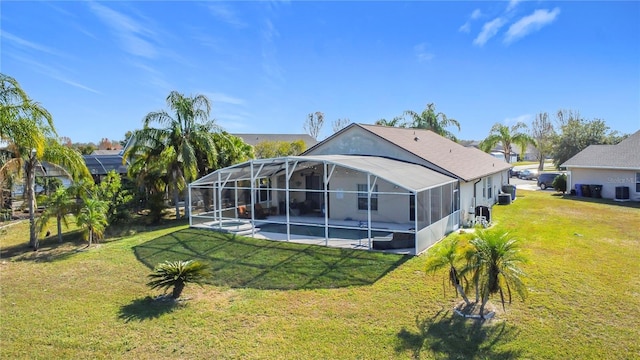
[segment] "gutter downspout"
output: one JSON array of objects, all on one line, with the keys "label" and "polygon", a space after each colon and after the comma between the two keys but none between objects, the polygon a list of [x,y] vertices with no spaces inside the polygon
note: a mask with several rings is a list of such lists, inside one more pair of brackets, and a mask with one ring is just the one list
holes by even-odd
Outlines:
[{"label": "gutter downspout", "polygon": [[482,178],[479,178],[474,184],[474,192],[472,207],[470,214],[473,214],[472,219],[472,220],[475,224],[475,208],[477,204],[477,199],[476,201],[477,194],[476,196],[477,190],[477,185],[480,181],[481,183]]}]

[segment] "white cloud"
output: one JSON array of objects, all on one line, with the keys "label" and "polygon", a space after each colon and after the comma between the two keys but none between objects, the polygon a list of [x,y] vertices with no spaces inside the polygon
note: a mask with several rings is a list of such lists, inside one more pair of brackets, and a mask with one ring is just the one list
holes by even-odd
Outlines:
[{"label": "white cloud", "polygon": [[510,118],[506,118],[503,123],[510,126],[522,122],[526,124],[528,124],[532,119],[533,118],[531,114],[524,114],[516,117]]},{"label": "white cloud", "polygon": [[98,94],[102,94],[100,92],[92,88],[71,79],[65,75],[63,73],[61,70],[52,66],[44,64],[34,60],[19,56],[12,55],[14,58],[18,60],[24,64],[27,64],[37,71],[51,78],[71,86],[87,91]]},{"label": "white cloud", "polygon": [[482,30],[476,38],[474,39],[473,44],[478,46],[482,46],[491,38],[496,35],[500,28],[505,24],[505,20],[499,17],[491,21],[484,24]]},{"label": "white cloud", "polygon": [[209,98],[215,106],[216,103],[222,103],[236,105],[243,105],[245,104],[245,100],[235,97],[222,93],[217,92],[213,93],[203,92],[203,94]]},{"label": "white cloud", "polygon": [[1,33],[1,37],[16,45],[20,47],[38,51],[51,55],[60,56],[66,56],[46,46],[29,41],[14,35],[8,32],[3,30]]},{"label": "white cloud", "polygon": [[504,42],[508,44],[517,40],[531,33],[539,30],[543,27],[553,22],[557,18],[560,13],[560,9],[556,7],[551,11],[545,9],[539,10],[535,10],[532,14],[522,18],[510,26],[505,36]]},{"label": "white cloud", "polygon": [[120,40],[124,50],[134,55],[147,58],[155,58],[158,53],[154,45],[150,41],[154,34],[151,30],[136,21],[130,17],[92,1],[89,5],[91,9],[116,35]]},{"label": "white cloud", "polygon": [[422,43],[415,46],[414,47],[414,51],[417,57],[419,62],[423,62],[428,61],[434,58],[435,55],[427,50],[428,45],[426,44],[428,43]]},{"label": "white cloud", "polygon": [[227,6],[221,3],[215,3],[208,6],[209,9],[212,15],[221,20],[235,27],[240,28],[246,27],[247,25],[245,22],[238,18],[236,14]]},{"label": "white cloud", "polygon": [[277,47],[274,40],[280,36],[272,21],[267,18],[261,31],[262,39],[262,67],[264,71],[266,80],[275,85],[284,81],[283,70],[279,64],[277,57]]},{"label": "white cloud", "polygon": [[512,10],[523,0],[510,0],[506,10],[507,12]]},{"label": "white cloud", "polygon": [[458,30],[458,31],[466,33],[469,33],[470,31],[471,24],[471,20],[475,20],[479,18],[483,15],[480,9],[475,9],[471,14],[469,18]]}]

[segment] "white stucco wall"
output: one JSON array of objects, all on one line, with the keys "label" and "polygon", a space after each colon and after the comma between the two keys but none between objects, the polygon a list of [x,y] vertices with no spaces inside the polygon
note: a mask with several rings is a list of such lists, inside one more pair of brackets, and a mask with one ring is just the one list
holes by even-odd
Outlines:
[{"label": "white stucco wall", "polygon": [[626,170],[596,169],[574,168],[569,168],[570,174],[569,178],[568,191],[575,188],[575,184],[595,184],[603,186],[601,194],[603,198],[611,199],[615,199],[615,188],[619,186],[624,186],[629,187],[630,200],[640,200],[640,193],[636,191],[636,173],[640,171]]}]

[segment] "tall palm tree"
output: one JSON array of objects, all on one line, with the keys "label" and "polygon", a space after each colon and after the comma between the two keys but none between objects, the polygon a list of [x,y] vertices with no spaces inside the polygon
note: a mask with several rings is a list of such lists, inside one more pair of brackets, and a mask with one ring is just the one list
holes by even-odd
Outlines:
[{"label": "tall palm tree", "polygon": [[[177,219],[180,217],[179,206],[179,195],[189,181],[196,180],[198,173],[198,160],[196,153],[200,148],[206,155],[205,161],[208,167],[213,167],[217,157],[217,153],[213,133],[219,129],[214,121],[209,119],[211,105],[207,97],[203,95],[197,95],[193,97],[187,97],[173,90],[167,98],[167,105],[173,111],[173,116],[165,111],[152,112],[146,115],[143,121],[143,129],[135,131],[131,139],[130,145],[125,152],[125,157],[133,158],[147,153],[148,160],[162,165],[166,170],[170,180],[168,185],[173,194]],[[155,128],[150,124],[157,124],[164,127]]]},{"label": "tall palm tree", "polygon": [[528,144],[535,144],[535,140],[525,132],[519,132],[519,130],[527,129],[527,125],[519,121],[518,123],[510,127],[497,123],[491,128],[489,136],[480,143],[480,147],[481,151],[490,152],[499,142],[502,146],[502,151],[505,157],[505,161],[509,163],[511,162],[511,149],[512,145],[518,145],[523,155]]},{"label": "tall palm tree", "polygon": [[106,202],[91,197],[84,199],[84,203],[77,218],[77,225],[85,230],[85,237],[89,242],[88,246],[91,246],[94,239],[97,240],[101,238],[108,223],[107,216],[108,207]]},{"label": "tall palm tree", "polygon": [[405,110],[404,115],[410,117],[411,121],[407,126],[411,128],[430,130],[440,135],[457,142],[457,139],[454,134],[447,130],[447,127],[454,126],[460,131],[460,123],[456,120],[452,118],[448,118],[443,112],[436,112],[435,105],[434,103],[429,103],[424,110],[420,113],[410,110]]},{"label": "tall palm tree", "polygon": [[31,100],[21,88],[16,80],[0,73],[0,137],[11,145],[14,157],[3,166],[13,166],[24,170],[25,188],[29,212],[30,226],[30,235],[29,244],[34,250],[38,250],[39,244],[36,232],[35,211],[35,178],[36,170],[44,161],[63,166],[76,179],[91,176],[80,153],[63,145],[58,141],[51,114],[39,104]]},{"label": "tall palm tree", "polygon": [[459,258],[458,251],[458,244],[459,242],[457,238],[448,238],[439,243],[430,250],[427,259],[426,272],[431,273],[435,272],[444,268],[448,268],[448,279],[450,283],[462,297],[466,304],[470,304],[463,287],[461,283],[461,278],[459,272],[456,267]]},{"label": "tall palm tree", "polygon": [[527,261],[521,252],[518,240],[511,237],[509,233],[501,229],[477,229],[475,238],[469,242],[473,247],[469,257],[468,265],[463,269],[463,273],[472,273],[476,287],[479,291],[481,298],[480,314],[484,317],[484,309],[491,295],[499,293],[503,309],[505,301],[505,290],[510,303],[513,288],[523,300],[526,296],[526,288],[523,282],[524,273],[519,266]]},{"label": "tall palm tree", "polygon": [[46,229],[51,219],[55,218],[57,226],[57,235],[59,243],[62,243],[62,224],[69,227],[69,222],[68,220],[69,216],[74,210],[76,203],[70,191],[60,186],[54,193],[49,196],[45,202],[45,210],[41,215],[38,221],[38,225],[41,234]]}]

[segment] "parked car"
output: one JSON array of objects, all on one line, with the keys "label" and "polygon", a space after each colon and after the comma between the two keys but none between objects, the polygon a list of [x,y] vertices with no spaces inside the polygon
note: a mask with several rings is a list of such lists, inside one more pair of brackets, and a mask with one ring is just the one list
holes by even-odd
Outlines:
[{"label": "parked car", "polygon": [[520,171],[513,168],[511,168],[510,171],[510,177],[519,177]]},{"label": "parked car", "polygon": [[553,183],[554,179],[561,173],[543,173],[538,176],[537,183],[541,190],[546,190],[544,189],[549,188],[553,187]]},{"label": "parked car", "polygon": [[538,175],[538,174],[537,170],[530,169],[526,169],[522,171],[521,171],[519,175],[519,177],[520,179],[529,180],[537,179]]}]

